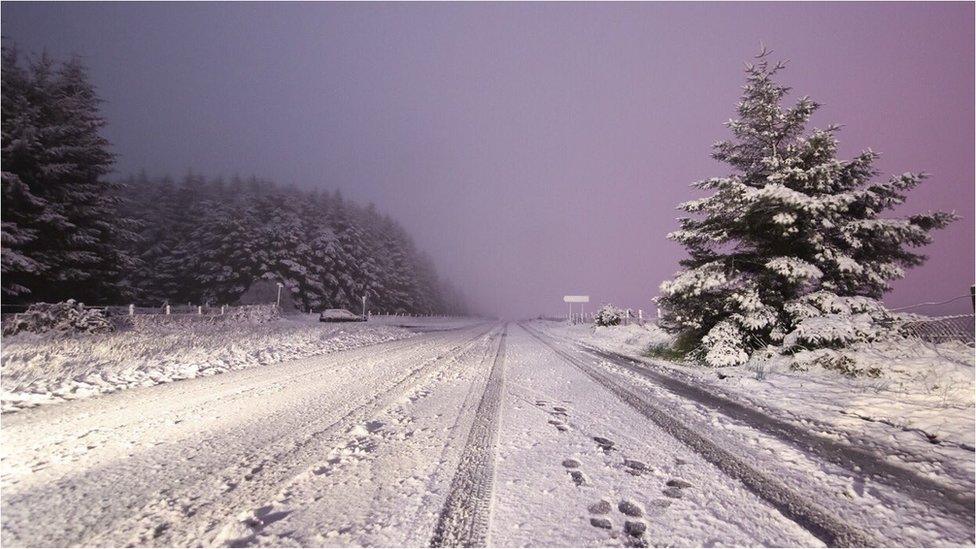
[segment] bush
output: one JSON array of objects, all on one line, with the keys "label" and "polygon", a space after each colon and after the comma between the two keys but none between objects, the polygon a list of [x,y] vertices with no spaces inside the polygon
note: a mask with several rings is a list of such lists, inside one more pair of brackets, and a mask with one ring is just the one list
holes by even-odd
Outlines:
[{"label": "bush", "polygon": [[13,335],[21,332],[42,333],[52,331],[66,333],[101,333],[113,331],[113,326],[105,312],[100,309],[86,309],[82,303],[78,303],[73,300],[51,304],[41,303],[31,305],[26,312],[15,315],[13,319],[5,323],[3,327],[3,335]]},{"label": "bush", "polygon": [[704,361],[708,366],[715,367],[735,366],[745,363],[750,359],[744,341],[746,336],[738,325],[729,321],[722,321],[715,325],[702,339],[702,348],[704,352]]},{"label": "bush", "polygon": [[691,332],[684,332],[669,342],[653,344],[646,349],[644,355],[651,358],[657,358],[672,361],[680,361],[692,358],[696,349],[697,349],[701,341]]},{"label": "bush", "polygon": [[622,311],[609,304],[603,306],[597,314],[594,320],[597,326],[618,326],[621,322]]}]

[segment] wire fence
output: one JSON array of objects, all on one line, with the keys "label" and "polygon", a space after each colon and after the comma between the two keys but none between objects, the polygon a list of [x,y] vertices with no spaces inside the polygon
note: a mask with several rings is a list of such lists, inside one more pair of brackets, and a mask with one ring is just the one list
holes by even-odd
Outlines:
[{"label": "wire fence", "polygon": [[961,341],[973,345],[976,341],[976,315],[968,314],[937,317],[920,317],[902,321],[898,327],[903,334],[908,337],[916,337],[922,340],[934,343],[942,343],[952,341]]},{"label": "wire fence", "polygon": [[[933,343],[940,343],[959,341],[972,346],[976,345],[976,314],[963,314],[936,316],[929,316],[917,314],[904,314],[902,318],[892,322],[891,326],[905,337],[916,338]],[[641,326],[657,324],[658,319],[656,315],[651,315],[641,309],[621,309],[621,325],[635,324]],[[566,315],[543,315],[539,319],[568,321],[575,324],[591,323],[595,320],[596,312],[574,313],[571,318]],[[919,306],[930,305],[934,303],[923,303],[917,305],[899,308],[891,311],[903,311]],[[939,302],[933,304],[943,304],[963,298],[970,298],[970,296],[962,296],[948,301]]]},{"label": "wire fence", "polygon": [[[139,306],[134,304],[124,305],[94,305],[82,304],[81,307],[87,310],[101,310],[111,315],[221,315],[241,307],[235,306],[186,305]],[[0,312],[5,316],[25,312],[32,304],[2,304],[0,308]]]},{"label": "wire fence", "polygon": [[[133,304],[123,305],[95,305],[81,304],[84,309],[93,310],[101,310],[112,316],[158,315],[181,316],[215,316],[229,314],[249,306],[243,305],[195,305],[191,304],[179,305],[146,306]],[[393,317],[416,318],[432,317],[443,318],[459,318],[460,315],[433,313],[414,313],[402,311],[367,311],[367,317]],[[0,304],[0,314],[7,316],[25,312],[32,304]],[[309,315],[317,316],[319,312],[310,312]]]}]

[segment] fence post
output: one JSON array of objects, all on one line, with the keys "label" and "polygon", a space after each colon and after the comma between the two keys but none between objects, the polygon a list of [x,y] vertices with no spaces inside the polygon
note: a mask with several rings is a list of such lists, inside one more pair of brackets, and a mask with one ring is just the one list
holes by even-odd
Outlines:
[{"label": "fence post", "polygon": [[202,306],[199,306],[198,304],[198,315],[202,315]]},{"label": "fence post", "polygon": [[134,316],[134,304],[130,304],[128,308],[129,314],[129,316]]},{"label": "fence post", "polygon": [[225,305],[221,305],[221,315],[223,315],[225,311]]},{"label": "fence post", "polygon": [[166,304],[166,315],[170,315],[171,311],[170,309],[170,305],[168,304]]}]

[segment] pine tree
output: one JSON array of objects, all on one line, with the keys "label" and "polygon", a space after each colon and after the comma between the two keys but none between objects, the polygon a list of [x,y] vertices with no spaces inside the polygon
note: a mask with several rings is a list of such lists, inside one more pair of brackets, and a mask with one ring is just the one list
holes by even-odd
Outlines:
[{"label": "pine tree", "polygon": [[129,221],[119,216],[115,184],[105,179],[113,164],[108,142],[99,133],[105,122],[98,110],[100,102],[81,63],[75,58],[58,67],[45,53],[26,70],[19,69],[15,50],[5,50],[3,57],[3,257],[3,289],[6,296],[17,300],[54,301],[72,298],[88,301],[109,300],[125,293],[119,273],[130,266],[128,257],[120,252],[120,243],[131,237]]},{"label": "pine tree", "polygon": [[686,248],[690,256],[681,262],[683,269],[661,286],[662,327],[703,340],[700,349],[706,364],[718,366],[744,363],[755,348],[781,343],[804,322],[815,317],[865,315],[876,321],[887,316],[887,312],[877,300],[888,290],[890,281],[904,276],[905,269],[922,263],[926,257],[910,249],[930,243],[930,230],[945,227],[955,216],[941,212],[919,214],[900,219],[880,218],[881,213],[905,202],[905,194],[923,181],[925,174],[906,173],[882,182],[873,181],[880,173],[872,166],[878,155],[869,149],[849,160],[837,159],[837,125],[805,134],[807,122],[820,105],[804,96],[788,109],[780,105],[790,90],[773,79],[784,67],[783,63],[770,64],[765,50],[758,57],[759,61],[746,67],[747,82],[738,109],[738,118],[727,123],[734,138],[716,143],[712,157],[732,166],[732,174],[692,184],[712,195],[680,204],[679,209],[693,215],[679,219],[680,229],[668,235]]},{"label": "pine tree", "polygon": [[108,141],[99,134],[106,123],[99,113],[99,100],[90,82],[85,68],[78,58],[73,58],[62,65],[58,73],[54,92],[57,108],[54,114],[60,132],[50,145],[51,164],[59,166],[51,175],[56,174],[56,185],[63,190],[62,198],[66,217],[75,228],[68,236],[68,244],[57,278],[63,282],[59,298],[112,301],[127,292],[119,284],[121,272],[131,266],[127,257],[121,251],[121,243],[132,237],[130,221],[118,215],[117,185],[104,177],[111,172],[114,161]]},{"label": "pine tree", "polygon": [[2,289],[5,298],[26,298],[30,295],[29,279],[43,275],[50,268],[28,251],[37,244],[39,221],[50,217],[48,202],[33,192],[20,174],[28,178],[36,172],[37,168],[35,159],[38,155],[38,144],[36,138],[37,108],[31,100],[32,88],[29,75],[18,63],[17,49],[4,47],[2,51],[2,117],[2,214],[2,253],[1,257],[3,282]]},{"label": "pine tree", "polygon": [[301,309],[345,308],[359,312],[362,295],[367,295],[369,309],[414,312],[462,311],[463,301],[456,291],[438,278],[431,262],[417,250],[401,227],[388,217],[378,214],[373,207],[362,208],[337,193],[309,193],[253,179],[245,182],[235,176],[228,185],[211,183],[191,173],[177,186],[167,179],[151,181],[143,175],[127,180],[125,212],[138,220],[140,237],[130,246],[139,263],[131,276],[136,302],[157,305],[164,302],[232,304],[254,283],[263,279],[282,283]]}]

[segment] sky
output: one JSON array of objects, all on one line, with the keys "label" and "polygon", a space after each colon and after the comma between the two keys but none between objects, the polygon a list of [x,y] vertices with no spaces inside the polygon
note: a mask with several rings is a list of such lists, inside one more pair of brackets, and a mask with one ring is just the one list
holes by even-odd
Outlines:
[{"label": "sky", "polygon": [[[967,295],[974,280],[974,3],[342,3],[2,3],[2,40],[25,51],[82,56],[101,97],[120,177],[145,169],[150,174],[252,175],[310,188],[341,189],[345,196],[375,205],[398,219],[480,312],[512,318],[563,313],[563,294],[590,294],[592,308],[602,303],[652,311],[659,284],[675,273],[684,251],[664,236],[677,227],[675,205],[696,196],[689,183],[730,172],[710,157],[711,144],[730,135],[722,124],[734,116],[744,78],[742,69],[764,42],[777,58],[790,60],[781,82],[823,104],[812,125],[842,124],[841,155],[847,158],[868,147],[883,154],[877,165],[885,175],[920,170],[932,174],[896,215],[931,209],[955,211],[962,219],[939,233],[924,251],[931,259],[896,283],[885,301],[894,308]],[[911,310],[934,313],[972,312],[969,298]]]}]

